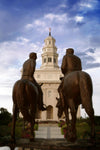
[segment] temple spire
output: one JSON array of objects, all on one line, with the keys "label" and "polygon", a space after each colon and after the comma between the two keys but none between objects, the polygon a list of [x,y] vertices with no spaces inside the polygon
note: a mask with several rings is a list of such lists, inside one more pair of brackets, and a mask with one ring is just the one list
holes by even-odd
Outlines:
[{"label": "temple spire", "polygon": [[49,36],[51,36],[51,28],[49,28]]}]

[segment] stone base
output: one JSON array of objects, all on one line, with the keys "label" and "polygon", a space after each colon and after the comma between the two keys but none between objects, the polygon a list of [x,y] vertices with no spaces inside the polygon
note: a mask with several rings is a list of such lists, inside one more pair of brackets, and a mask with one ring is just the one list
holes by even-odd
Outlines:
[{"label": "stone base", "polygon": [[6,145],[8,144],[5,145],[8,146],[12,149],[10,150],[14,150],[15,147],[20,147],[20,149],[25,150],[27,149],[32,150],[100,150],[100,141],[95,141],[97,142],[93,143],[88,140],[81,140],[74,143],[67,142],[65,139],[35,139],[35,141],[33,142],[31,142],[27,139],[21,139],[15,142],[17,143],[15,145],[10,143],[11,144]]}]

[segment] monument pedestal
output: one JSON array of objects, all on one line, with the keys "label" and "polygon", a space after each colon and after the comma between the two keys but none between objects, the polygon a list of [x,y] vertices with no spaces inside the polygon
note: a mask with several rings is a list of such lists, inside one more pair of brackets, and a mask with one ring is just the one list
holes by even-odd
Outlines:
[{"label": "monument pedestal", "polygon": [[67,142],[65,139],[35,139],[35,141],[33,142],[28,141],[30,140],[25,139],[21,139],[15,142],[17,143],[14,145],[10,144],[10,145],[8,143],[8,147],[9,145],[11,149],[12,150],[14,150],[15,147],[18,147],[23,150],[29,149],[30,150],[100,150],[100,141],[95,141],[97,142],[93,143],[88,140],[81,140],[74,143]]}]

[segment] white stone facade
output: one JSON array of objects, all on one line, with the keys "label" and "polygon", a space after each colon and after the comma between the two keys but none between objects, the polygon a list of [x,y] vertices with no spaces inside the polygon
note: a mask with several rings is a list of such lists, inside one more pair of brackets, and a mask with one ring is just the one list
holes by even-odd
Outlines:
[{"label": "white stone facade", "polygon": [[[57,90],[60,83],[60,82],[59,78],[64,75],[62,75],[61,70],[58,65],[58,60],[57,47],[55,45],[56,40],[51,36],[51,32],[49,32],[49,36],[44,40],[44,46],[42,50],[43,50],[42,57],[42,64],[40,68],[36,70],[34,76],[36,80],[39,84],[43,83],[42,87],[43,95],[43,99],[44,105],[45,103],[47,107],[47,111],[39,112],[38,116],[36,117],[40,120],[52,120],[56,121],[58,120],[57,113],[56,103],[57,103],[56,97],[59,97],[58,92]],[[80,108],[78,112],[78,117],[80,117]]]}]

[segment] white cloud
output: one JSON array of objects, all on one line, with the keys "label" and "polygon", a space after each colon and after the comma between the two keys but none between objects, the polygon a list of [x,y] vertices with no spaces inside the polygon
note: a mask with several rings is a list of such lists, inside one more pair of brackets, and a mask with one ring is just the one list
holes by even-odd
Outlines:
[{"label": "white cloud", "polygon": [[4,42],[0,43],[0,107],[4,107],[8,109],[11,113],[12,107],[12,89],[15,82],[21,78],[21,71],[20,73],[23,64],[26,59],[28,59],[30,51],[31,52],[36,52],[38,57],[37,62],[38,65],[40,65],[41,63],[41,49],[42,49],[39,42],[38,42],[35,44],[26,38],[25,38],[21,36],[16,39],[16,41],[12,41]]},{"label": "white cloud", "polygon": [[38,26],[45,27],[46,25],[46,23],[44,21],[40,20],[35,20],[34,23],[38,28]]},{"label": "white cloud", "polygon": [[[44,34],[44,32],[47,32],[49,28],[49,27],[53,27],[54,31],[57,26],[59,31],[61,30],[62,32],[63,28],[62,26],[66,24],[67,22],[68,24],[69,17],[68,19],[67,13],[59,14],[52,13],[48,13],[46,14],[40,18],[38,19],[33,20],[32,24],[27,24],[25,27],[25,29],[27,29],[29,33],[29,29],[30,30],[34,29],[34,32],[38,31],[39,32],[42,34]],[[57,25],[58,26],[55,25],[56,23]]]},{"label": "white cloud", "polygon": [[93,57],[95,60],[94,62],[96,63],[100,63],[100,48],[96,48],[94,53],[89,52],[87,53],[88,55]]},{"label": "white cloud", "polygon": [[79,5],[82,10],[93,9],[98,5],[98,0],[82,0]]},{"label": "white cloud", "polygon": [[33,28],[33,24],[28,24],[24,27],[27,29],[32,29]]},{"label": "white cloud", "polygon": [[[22,65],[27,58],[28,60],[29,54],[29,53],[34,51],[34,49],[37,54],[38,52],[38,56],[40,56],[40,52],[39,52],[41,48],[39,45],[39,43],[37,44],[35,44],[31,42],[29,42],[29,40],[23,37],[18,37],[16,41],[12,41],[0,43],[0,65],[1,63],[0,68],[0,83],[1,87],[3,87],[0,91],[1,91],[0,94],[1,94],[5,93],[6,94],[4,95],[9,94],[4,92],[8,91],[3,89],[8,87],[8,88],[12,86],[16,80],[20,79],[21,75],[21,72],[20,71],[22,67]],[[37,62],[41,59],[39,58],[38,57]]]},{"label": "white cloud", "polygon": [[30,41],[29,39],[22,37],[17,37],[17,41],[21,43],[19,44],[24,44]]},{"label": "white cloud", "polygon": [[81,7],[85,7],[92,8],[92,5],[88,3],[81,3],[80,5]]},{"label": "white cloud", "polygon": [[67,7],[66,4],[61,4],[57,7],[60,9],[61,8],[66,8]]},{"label": "white cloud", "polygon": [[44,17],[45,19],[49,19],[51,21],[58,21],[59,23],[63,21],[63,23],[66,22],[67,18],[67,14],[63,13],[65,14],[58,14],[48,13],[50,14],[46,14]]},{"label": "white cloud", "polygon": [[83,16],[76,16],[75,19],[76,22],[82,22],[84,18]]}]

